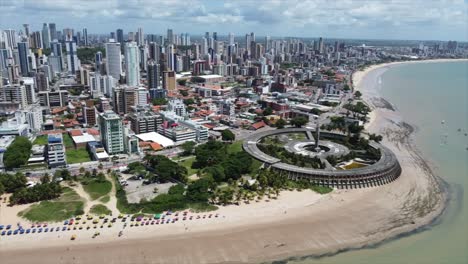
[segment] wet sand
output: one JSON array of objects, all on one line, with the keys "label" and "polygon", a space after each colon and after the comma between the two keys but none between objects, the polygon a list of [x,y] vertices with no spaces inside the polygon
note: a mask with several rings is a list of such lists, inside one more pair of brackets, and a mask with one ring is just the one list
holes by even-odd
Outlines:
[{"label": "wet sand", "polygon": [[438,179],[414,146],[411,139],[412,127],[406,124],[397,111],[372,102],[378,102],[380,97],[374,88],[377,81],[379,68],[386,67],[382,65],[355,74],[354,81],[356,88],[362,91],[367,102],[374,107],[370,123],[365,126],[370,132],[384,135],[383,143],[395,152],[403,169],[402,175],[395,181],[386,185],[367,189],[347,190],[338,190],[323,196],[310,191],[282,193],[278,200],[255,202],[239,206],[224,207],[219,210],[220,218],[188,223],[178,223],[173,225],[141,227],[126,230],[123,237],[117,239],[116,231],[102,232],[102,236],[93,240],[87,232],[80,233],[77,241],[69,241],[69,233],[63,237],[31,236],[27,239],[20,237],[0,238],[0,263],[97,263],[101,262],[116,263],[257,263],[263,261],[286,259],[292,256],[332,254],[344,250],[366,247],[427,225],[443,212],[446,197]]}]

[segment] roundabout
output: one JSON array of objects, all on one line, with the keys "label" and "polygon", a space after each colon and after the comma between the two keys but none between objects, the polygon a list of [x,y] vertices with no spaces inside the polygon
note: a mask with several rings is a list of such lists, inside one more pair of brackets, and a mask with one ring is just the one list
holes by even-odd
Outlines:
[{"label": "roundabout", "polygon": [[382,185],[393,181],[399,177],[401,173],[401,167],[396,157],[392,151],[384,146],[375,142],[369,142],[368,147],[375,152],[380,152],[379,158],[372,163],[364,167],[343,170],[335,168],[329,164],[325,169],[315,168],[310,168],[284,162],[281,158],[275,157],[266,153],[259,149],[262,139],[274,136],[282,136],[287,134],[302,133],[306,135],[306,139],[292,140],[284,144],[283,148],[288,152],[305,156],[316,158],[320,158],[323,162],[328,163],[327,158],[331,157],[338,158],[346,156],[350,153],[350,149],[343,145],[332,141],[342,141],[347,136],[337,133],[325,132],[317,133],[319,138],[318,144],[313,135],[315,129],[305,128],[285,128],[256,133],[252,135],[243,142],[243,149],[253,157],[258,160],[264,163],[265,167],[274,170],[287,177],[294,180],[307,180],[317,185],[345,189],[364,188]]}]

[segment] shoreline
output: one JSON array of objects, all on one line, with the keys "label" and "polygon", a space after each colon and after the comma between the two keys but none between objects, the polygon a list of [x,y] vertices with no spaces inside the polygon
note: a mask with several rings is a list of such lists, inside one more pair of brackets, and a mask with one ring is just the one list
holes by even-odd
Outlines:
[{"label": "shoreline", "polygon": [[[188,232],[184,231],[185,226],[157,227],[161,229],[132,229],[127,239],[119,240],[110,233],[96,240],[87,239],[72,241],[50,237],[45,244],[38,240],[24,241],[8,244],[6,240],[0,239],[0,260],[4,263],[22,263],[33,260],[37,263],[65,262],[70,263],[88,263],[109,260],[116,263],[178,263],[254,263],[264,261],[327,257],[348,251],[375,247],[402,237],[426,230],[437,223],[442,215],[449,198],[448,186],[440,177],[436,176],[413,142],[414,132],[410,125],[406,124],[397,110],[385,108],[372,102],[373,98],[380,98],[372,83],[376,81],[370,73],[387,66],[405,63],[420,63],[433,61],[410,61],[375,65],[361,72],[353,73],[353,82],[356,89],[363,92],[363,99],[374,108],[371,115],[371,120],[366,126],[366,130],[376,133],[384,132],[384,144],[395,152],[404,170],[399,179],[387,185],[367,189],[349,190],[335,190],[331,194],[321,195],[310,192],[283,192],[277,201],[255,203],[248,205],[223,207],[214,213],[219,213],[225,217],[208,224],[195,223],[190,225]],[[419,199],[431,199],[425,201],[431,207],[421,206]],[[443,62],[446,60],[437,60],[433,62]],[[94,250],[90,257],[89,250]],[[418,218],[415,213],[423,215]]]}]

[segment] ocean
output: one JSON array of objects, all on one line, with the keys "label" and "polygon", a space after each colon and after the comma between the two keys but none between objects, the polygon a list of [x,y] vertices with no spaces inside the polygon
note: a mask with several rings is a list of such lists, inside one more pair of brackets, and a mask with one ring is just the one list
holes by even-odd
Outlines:
[{"label": "ocean", "polygon": [[428,160],[435,173],[441,177],[448,185],[448,191],[451,197],[446,210],[438,222],[422,231],[404,237],[392,239],[373,248],[349,251],[329,257],[323,257],[318,259],[306,258],[299,261],[292,261],[288,263],[320,263],[333,264],[337,263],[358,264],[365,263],[382,264],[412,263],[437,264],[447,263],[454,264],[468,264],[468,196],[464,193],[468,188],[468,136],[464,134],[468,132],[468,62],[464,61],[457,62],[446,62],[403,64],[392,67],[382,74],[377,87],[383,97],[393,104],[396,109],[400,111],[405,121],[415,127],[414,142],[424,158]]}]

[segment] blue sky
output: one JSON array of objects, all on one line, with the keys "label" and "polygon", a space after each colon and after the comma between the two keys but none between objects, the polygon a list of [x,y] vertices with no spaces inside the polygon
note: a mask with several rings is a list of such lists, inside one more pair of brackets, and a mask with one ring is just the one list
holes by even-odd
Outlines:
[{"label": "blue sky", "polygon": [[446,40],[468,40],[467,21],[468,0],[289,0],[285,1],[271,0],[243,0],[233,1],[211,0],[30,0],[0,0],[0,28],[11,28],[20,29],[23,23],[29,23],[32,30],[39,30],[44,22],[55,22],[58,29],[69,27],[77,29],[87,27],[89,33],[106,33],[122,27],[125,32],[134,31],[139,27],[143,28],[145,33],[165,33],[167,28],[172,28],[177,33],[188,32],[194,35],[202,34],[206,31],[215,31],[222,35],[232,32],[239,36],[252,31],[258,35],[310,37],[393,39]]}]

